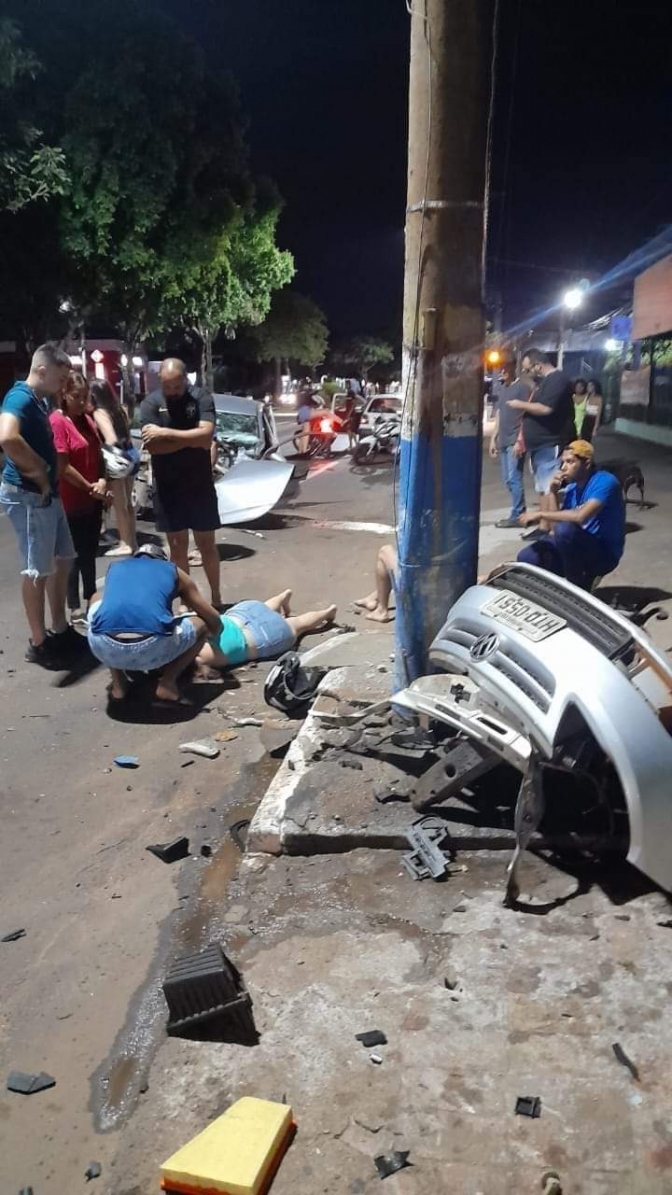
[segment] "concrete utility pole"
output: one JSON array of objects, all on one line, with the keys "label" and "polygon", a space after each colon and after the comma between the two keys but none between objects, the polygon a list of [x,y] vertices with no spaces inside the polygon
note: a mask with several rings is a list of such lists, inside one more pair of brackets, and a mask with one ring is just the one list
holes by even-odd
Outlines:
[{"label": "concrete utility pole", "polygon": [[401,393],[407,394],[399,464],[398,497],[399,575],[397,593],[396,683],[401,686],[426,671],[428,647],[452,603],[476,579],[481,479],[484,322],[482,293],[487,147],[495,0],[411,0],[410,114],[404,315],[404,380]]}]

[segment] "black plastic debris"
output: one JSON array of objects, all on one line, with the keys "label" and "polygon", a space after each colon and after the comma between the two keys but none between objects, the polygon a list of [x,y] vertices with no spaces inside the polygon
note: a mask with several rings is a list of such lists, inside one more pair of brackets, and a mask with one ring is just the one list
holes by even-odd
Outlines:
[{"label": "black plastic debris", "polygon": [[28,1095],[33,1094],[54,1087],[57,1081],[51,1076],[43,1072],[36,1074],[31,1074],[17,1071],[13,1071],[8,1075],[7,1086],[7,1090],[17,1093]]},{"label": "black plastic debris", "polygon": [[515,1109],[515,1114],[534,1118],[539,1118],[541,1114],[541,1101],[540,1097],[534,1097],[527,1096],[523,1097],[517,1097]]},{"label": "black plastic debris", "polygon": [[102,1167],[100,1163],[96,1161],[89,1162],[89,1164],[85,1172],[85,1180],[88,1182],[101,1176],[102,1171]]},{"label": "black plastic debris", "polygon": [[228,959],[219,943],[207,947],[203,952],[186,956],[176,962],[164,981],[163,990],[169,1008],[168,1035],[193,1039],[233,1042],[255,1046],[259,1040],[252,1013],[252,1000],[235,965]]},{"label": "black plastic debris", "polygon": [[639,1082],[640,1078],[639,1072],[636,1065],[625,1052],[619,1043],[613,1043],[612,1048],[615,1056],[618,1062],[629,1070],[634,1080]]},{"label": "black plastic debris", "polygon": [[200,853],[202,857],[207,858],[212,857],[212,847],[208,844],[203,844],[200,849]]},{"label": "black plastic debris", "polygon": [[247,836],[247,831],[250,825],[250,819],[241,819],[229,826],[229,834],[240,851],[244,853],[246,848]]},{"label": "black plastic debris", "polygon": [[189,840],[186,836],[182,836],[170,842],[148,845],[145,849],[163,862],[169,864],[181,860],[189,855]]},{"label": "black plastic debris", "polygon": [[11,932],[0,938],[0,943],[9,943],[20,939],[26,936],[27,932],[24,928],[20,928]]},{"label": "black plastic debris", "polygon": [[33,1187],[24,1187],[19,1191],[18,1195],[34,1195]]},{"label": "black plastic debris", "polygon": [[382,1031],[376,1030],[355,1034],[356,1040],[360,1042],[366,1049],[378,1046],[388,1044],[388,1040],[386,1036]]},{"label": "black plastic debris", "polygon": [[410,1151],[394,1151],[388,1155],[380,1155],[374,1158],[374,1163],[378,1171],[381,1180],[386,1178],[411,1165],[408,1161]]}]

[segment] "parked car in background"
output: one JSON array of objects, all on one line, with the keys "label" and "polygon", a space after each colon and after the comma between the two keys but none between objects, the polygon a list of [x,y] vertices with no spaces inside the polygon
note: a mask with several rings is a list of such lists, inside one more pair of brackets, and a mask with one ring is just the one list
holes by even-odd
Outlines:
[{"label": "parked car in background", "polygon": [[[214,394],[216,423],[215,434],[217,453],[214,474],[222,526],[245,522],[261,517],[276,506],[281,499],[291,497],[299,482],[293,479],[294,467],[281,456],[273,411],[268,405],[247,397]],[[141,466],[133,488],[137,517],[151,515],[153,508],[153,484],[151,455],[142,447],[139,424],[132,429],[133,439],[141,450]]]}]

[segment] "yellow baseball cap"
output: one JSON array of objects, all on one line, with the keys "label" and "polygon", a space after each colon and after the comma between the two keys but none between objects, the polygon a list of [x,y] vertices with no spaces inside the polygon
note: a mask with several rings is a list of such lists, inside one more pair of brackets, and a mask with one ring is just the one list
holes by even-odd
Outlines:
[{"label": "yellow baseball cap", "polygon": [[592,444],[585,440],[580,439],[574,441],[568,445],[568,449],[578,458],[592,463],[594,456],[594,449]]}]

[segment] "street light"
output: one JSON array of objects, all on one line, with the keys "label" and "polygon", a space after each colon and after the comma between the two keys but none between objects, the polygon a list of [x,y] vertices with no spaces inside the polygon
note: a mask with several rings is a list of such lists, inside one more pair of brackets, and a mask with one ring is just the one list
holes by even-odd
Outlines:
[{"label": "street light", "polygon": [[565,341],[565,320],[566,312],[572,313],[580,307],[584,298],[584,288],[581,286],[575,286],[570,288],[563,294],[560,306],[559,331],[558,342],[558,368],[562,369],[564,361]]}]

